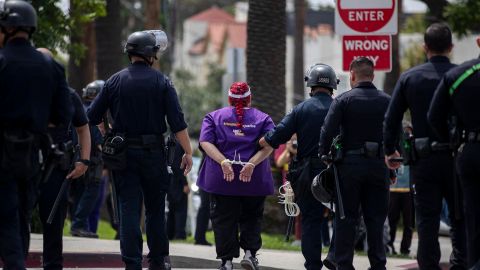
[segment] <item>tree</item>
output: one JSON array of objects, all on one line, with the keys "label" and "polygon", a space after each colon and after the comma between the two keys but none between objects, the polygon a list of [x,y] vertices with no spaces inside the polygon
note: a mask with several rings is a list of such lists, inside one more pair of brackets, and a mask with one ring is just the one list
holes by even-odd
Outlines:
[{"label": "tree", "polygon": [[261,0],[263,1],[250,0],[249,5],[247,28],[247,80],[252,89],[253,95],[253,105],[263,111],[269,114],[275,122],[279,122],[285,114],[285,71],[286,49],[286,0]]},{"label": "tree", "polygon": [[96,78],[104,80],[108,78],[122,67],[122,60],[125,56],[123,55],[122,38],[122,20],[120,14],[121,7],[120,0],[107,0],[106,5],[106,16],[99,18],[95,21],[96,44],[97,74]]},{"label": "tree", "polygon": [[[384,80],[383,90],[387,93],[391,95],[398,79],[400,75],[400,71],[399,38],[399,33],[395,34],[397,35],[392,35],[392,70],[386,74],[385,81]],[[402,14],[402,0],[398,0],[398,14]],[[398,16],[398,25],[402,25],[400,20],[401,16]]]},{"label": "tree", "polygon": [[462,36],[467,34],[469,30],[473,31],[478,32],[480,31],[480,13],[478,12],[480,9],[480,1],[476,0],[462,0],[456,3],[446,6],[444,14],[453,30],[453,31]]},{"label": "tree", "polygon": [[295,24],[294,47],[294,61],[293,80],[294,96],[293,101],[295,105],[303,101],[305,97],[304,76],[304,36],[305,14],[305,0],[295,0]]},{"label": "tree", "polygon": [[419,0],[426,4],[428,8],[427,16],[426,19],[428,24],[435,23],[433,22],[443,21],[445,20],[444,13],[445,7],[449,4],[447,0]]}]

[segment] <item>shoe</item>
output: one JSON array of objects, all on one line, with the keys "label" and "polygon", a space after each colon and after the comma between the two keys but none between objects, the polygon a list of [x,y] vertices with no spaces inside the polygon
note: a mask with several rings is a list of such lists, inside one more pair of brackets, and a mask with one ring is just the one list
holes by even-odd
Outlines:
[{"label": "shoe", "polygon": [[81,229],[72,229],[70,232],[71,235],[75,237],[95,238],[98,238],[98,235],[92,232]]},{"label": "shoe", "polygon": [[209,242],[205,240],[206,241],[195,241],[195,243],[193,244],[198,245],[211,246],[213,245]]},{"label": "shoe", "polygon": [[243,259],[240,263],[240,264],[243,269],[250,270],[257,270],[259,269],[259,265],[257,257],[251,256],[247,258],[245,256]]},{"label": "shoe", "polygon": [[231,260],[226,260],[224,261],[223,261],[221,265],[218,269],[221,270],[232,270],[233,268],[233,264]]},{"label": "shoe", "polygon": [[327,269],[334,270],[337,268],[337,264],[330,258],[327,257],[327,258],[323,260],[323,264]]}]

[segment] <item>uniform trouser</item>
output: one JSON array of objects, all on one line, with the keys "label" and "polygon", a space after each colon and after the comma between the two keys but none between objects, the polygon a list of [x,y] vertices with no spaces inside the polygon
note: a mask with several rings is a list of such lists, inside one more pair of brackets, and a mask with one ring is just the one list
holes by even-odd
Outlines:
[{"label": "uniform trouser", "polygon": [[94,208],[88,218],[89,229],[91,232],[96,233],[98,228],[98,224],[100,219],[100,210],[105,200],[105,189],[108,181],[107,177],[102,176],[101,182],[100,183],[99,192]]},{"label": "uniform trouser", "polygon": [[188,195],[182,192],[183,193],[179,194],[180,198],[171,198],[170,195],[167,196],[169,209],[167,221],[167,234],[169,239],[186,239],[186,230],[185,230],[187,218],[188,202]]},{"label": "uniform trouser", "polygon": [[74,181],[72,187],[72,194],[74,198],[74,212],[72,217],[72,221],[71,230],[81,230],[90,231],[88,218],[93,211],[95,207],[100,190],[101,184],[94,179],[90,179],[85,176]]},{"label": "uniform trouser", "polygon": [[[63,261],[62,250],[63,252],[63,244],[62,239],[64,222],[67,211],[67,193],[63,194],[57,210],[51,224],[47,224],[47,220],[49,216],[62,184],[68,172],[64,170],[60,170],[55,168],[46,183],[42,185],[38,202],[40,219],[41,219],[43,230],[43,266],[45,270],[62,269]],[[67,180],[71,182],[76,180]]]},{"label": "uniform trouser", "polygon": [[308,188],[307,191],[301,194],[297,201],[299,207],[301,212],[301,231],[302,235],[301,240],[302,253],[305,259],[304,267],[308,270],[314,270],[321,269],[323,265],[321,257],[322,247],[322,231],[321,226],[324,216],[323,218],[325,206],[315,199]]},{"label": "uniform trouser", "polygon": [[201,189],[199,189],[201,200],[200,208],[199,209],[197,215],[196,223],[195,238],[195,242],[197,243],[201,243],[206,242],[205,234],[207,230],[208,226],[208,223],[210,219],[210,194],[207,192]]},{"label": "uniform trouser", "polygon": [[338,270],[350,269],[354,269],[353,264],[355,233],[356,224],[358,223],[360,214],[359,207],[361,207],[367,231],[368,256],[372,270],[385,270],[386,258],[385,249],[383,241],[383,230],[388,210],[389,188],[388,172],[385,166],[383,159],[372,158],[368,158],[360,156],[346,156],[342,163],[337,166],[339,172],[341,193],[343,200],[345,215],[345,219],[341,219],[337,212],[335,216],[335,260],[338,265]]},{"label": "uniform trouser", "polygon": [[261,224],[263,215],[265,196],[232,196],[215,194],[211,194],[210,209],[212,223],[215,239],[217,258],[222,259],[230,259],[239,257],[241,248],[245,250],[249,250],[254,256],[260,248],[262,244],[261,233]]},{"label": "uniform trouser", "polygon": [[389,245],[393,246],[396,236],[397,226],[401,215],[403,223],[403,234],[400,249],[401,254],[408,254],[410,250],[414,225],[413,222],[413,200],[411,192],[390,192],[390,198],[388,218],[389,222],[390,230],[390,238]]},{"label": "uniform trouser", "polygon": [[137,149],[127,148],[127,165],[126,169],[119,171],[114,171],[114,179],[117,191],[120,213],[120,245],[123,262],[126,264],[126,269],[141,269],[142,259],[142,234],[140,228],[140,223],[142,203],[142,198],[145,205],[145,219],[146,227],[147,243],[149,250],[148,258],[150,265],[157,266],[164,264],[164,257],[169,255],[169,245],[165,227],[165,194],[168,189],[169,181],[164,152],[163,148],[147,149]]},{"label": "uniform trouser", "polygon": [[417,259],[420,269],[440,269],[439,262],[441,257],[438,239],[438,235],[440,220],[440,215],[442,208],[442,202],[444,198],[447,202],[451,224],[452,253],[450,257],[450,263],[454,269],[465,269],[466,260],[465,227],[463,217],[456,219],[457,213],[455,206],[455,191],[453,169],[453,160],[449,153],[434,153],[427,158],[418,160],[416,164],[411,167],[411,178],[414,185],[414,199],[418,234],[419,238],[417,255]]},{"label": "uniform trouser", "polygon": [[475,270],[480,269],[480,153],[480,143],[469,143],[464,146],[463,151],[459,155],[457,161],[457,170],[459,173],[461,182],[463,187],[465,219],[466,224],[467,242],[468,267],[476,266]]}]

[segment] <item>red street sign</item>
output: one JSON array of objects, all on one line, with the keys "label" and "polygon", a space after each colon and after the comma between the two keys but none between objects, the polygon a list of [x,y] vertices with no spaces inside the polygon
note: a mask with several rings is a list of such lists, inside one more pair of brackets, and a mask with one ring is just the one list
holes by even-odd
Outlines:
[{"label": "red street sign", "polygon": [[375,34],[397,34],[397,12],[396,8],[397,2],[396,0],[337,0],[335,23],[335,30],[337,35],[352,35]]},{"label": "red street sign", "polygon": [[391,71],[391,36],[387,35],[381,36],[343,36],[342,40],[343,56],[343,71],[349,71],[350,62],[359,57],[366,57],[373,61],[376,72],[377,71]]}]

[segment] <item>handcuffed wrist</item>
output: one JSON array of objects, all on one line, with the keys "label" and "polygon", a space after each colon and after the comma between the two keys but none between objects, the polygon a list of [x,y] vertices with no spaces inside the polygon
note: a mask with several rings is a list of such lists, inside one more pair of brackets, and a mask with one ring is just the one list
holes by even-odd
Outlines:
[{"label": "handcuffed wrist", "polygon": [[246,162],[245,165],[251,165],[254,169],[256,165],[254,163],[250,162]]},{"label": "handcuffed wrist", "polygon": [[221,165],[223,166],[224,163],[230,163],[232,162],[228,159],[225,159],[221,161],[220,164]]}]

